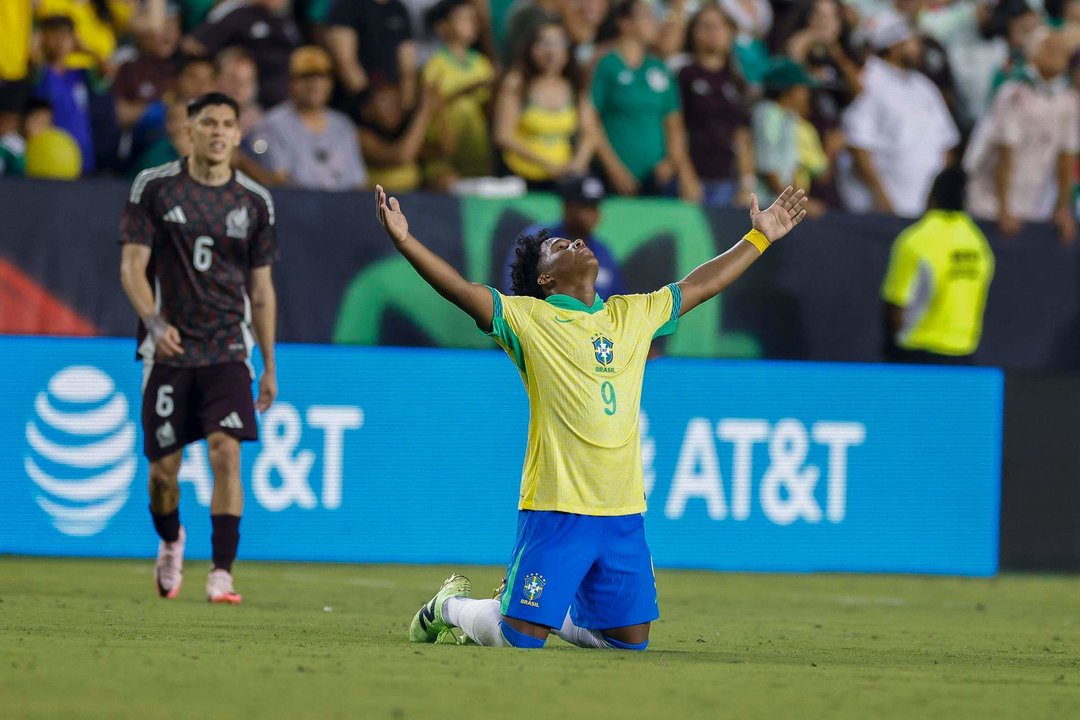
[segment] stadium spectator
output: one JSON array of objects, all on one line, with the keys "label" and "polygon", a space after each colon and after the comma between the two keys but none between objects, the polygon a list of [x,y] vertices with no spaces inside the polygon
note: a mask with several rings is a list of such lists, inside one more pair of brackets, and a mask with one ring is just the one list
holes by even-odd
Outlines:
[{"label": "stadium spectator", "polygon": [[173,59],[178,49],[180,34],[180,19],[174,5],[173,10],[159,28],[142,28],[135,35],[134,53],[127,53],[129,58],[119,65],[111,89],[115,106],[116,119],[120,127],[126,129],[134,127],[146,114],[151,105],[161,100],[171,88],[176,74],[176,67]]},{"label": "stadium spectator", "polygon": [[[769,203],[789,186],[807,186],[813,174],[822,172],[826,163],[816,131],[805,119],[809,112],[810,92],[813,80],[802,65],[789,58],[779,57],[773,60],[763,77],[764,98],[755,105],[752,115],[753,137],[759,183],[757,191],[762,202]],[[817,216],[825,210],[819,201],[810,198],[806,207],[808,215]]]},{"label": "stadium spectator", "polygon": [[52,109],[55,126],[69,133],[76,140],[82,156],[81,169],[86,175],[94,171],[94,148],[90,104],[91,87],[88,73],[85,69],[69,67],[67,61],[77,45],[73,21],[67,15],[45,16],[39,23],[41,34],[41,47],[44,63],[40,71],[35,90],[35,96],[48,102]]},{"label": "stadium spectator", "polygon": [[133,177],[143,170],[162,165],[180,158],[189,156],[191,151],[190,141],[185,128],[187,117],[186,103],[174,102],[166,109],[165,122],[165,134],[149,147],[138,157],[128,174]]},{"label": "stadium spectator", "polygon": [[[368,170],[369,185],[381,185],[388,191],[398,193],[414,191],[425,185],[423,166],[424,161],[444,160],[453,143],[445,123],[435,125],[434,120],[440,116],[442,102],[437,88],[428,87],[416,108],[410,109],[405,107],[400,87],[396,84],[387,83],[373,86],[366,95],[362,108],[359,135],[360,148]],[[433,140],[428,137],[429,129],[433,129]],[[433,189],[447,189],[428,184]]]},{"label": "stadium spectator", "polygon": [[216,86],[216,69],[213,63],[209,58],[201,57],[189,57],[181,60],[173,87],[172,100],[184,102],[213,91]]},{"label": "stadium spectator", "polygon": [[360,189],[366,186],[367,175],[358,143],[356,127],[346,115],[328,107],[333,85],[333,64],[327,52],[319,46],[305,46],[295,50],[290,60],[290,100],[267,112],[262,124],[255,130],[251,144],[260,163],[274,174],[276,182],[308,188],[338,191]]},{"label": "stadium spectator", "polygon": [[733,65],[732,46],[735,27],[717,5],[706,5],[694,15],[688,26],[687,47],[693,61],[679,71],[678,83],[683,105],[690,156],[702,186],[704,204],[715,207],[750,206],[750,193],[756,190],[756,172],[746,84]]},{"label": "stadium spectator", "polygon": [[610,8],[610,0],[579,0],[580,12],[575,32],[572,36],[574,43],[574,53],[579,69],[591,68],[592,64],[598,57],[598,47],[597,38],[598,32]]},{"label": "stadium spectator", "polygon": [[243,47],[232,47],[224,49],[215,59],[217,74],[217,89],[235,100],[240,108],[239,125],[242,135],[246,136],[250,132],[261,122],[264,116],[264,110],[258,102],[258,70],[253,56]]},{"label": "stadium spectator", "polygon": [[772,28],[774,17],[772,7],[767,0],[719,0],[719,5],[735,24],[737,31],[734,48],[740,69],[745,79],[753,85],[759,85],[769,64],[769,51],[765,40]]},{"label": "stadium spectator", "polygon": [[957,101],[956,108],[963,124],[968,127],[985,112],[988,106],[995,69],[1003,65],[1008,55],[1007,44],[993,29],[994,4],[977,0],[957,0],[949,3],[925,7],[918,13],[918,27],[923,36],[935,39],[945,50],[956,86]]},{"label": "stadium spectator", "polygon": [[591,103],[580,90],[577,68],[570,51],[569,36],[560,24],[548,22],[537,25],[515,66],[506,76],[499,90],[495,112],[495,138],[508,168],[515,174],[525,179],[532,190],[550,190],[558,180],[568,175],[584,175],[594,155],[596,142]]},{"label": "stadium spectator", "polygon": [[995,70],[991,83],[991,99],[1001,85],[1009,79],[1023,79],[1025,75],[1025,46],[1033,32],[1043,25],[1043,20],[1027,0],[1000,0],[994,9],[990,24],[991,31],[1004,37],[1008,49],[1008,53],[1004,64]]},{"label": "stadium spectator", "polygon": [[919,221],[902,232],[893,244],[888,268],[881,291],[886,340],[885,355],[889,361],[913,363],[970,364],[980,339],[987,292],[994,272],[994,255],[981,231],[963,210],[966,176],[959,166],[951,166],[940,173],[933,183],[929,201],[930,209]]},{"label": "stadium spectator", "polygon": [[503,66],[511,67],[520,59],[530,38],[534,37],[539,26],[553,23],[562,25],[576,42],[580,33],[583,41],[591,30],[595,33],[595,27],[584,21],[581,4],[573,0],[514,0],[507,13],[502,47],[499,58]]},{"label": "stadium spectator", "polygon": [[489,60],[472,47],[479,37],[480,28],[477,10],[466,0],[440,0],[428,13],[427,20],[442,42],[442,47],[425,65],[421,76],[424,86],[433,86],[438,89],[443,105],[438,121],[448,123],[454,139],[449,164],[442,163],[429,167],[429,174],[436,182],[445,183],[453,176],[474,177],[491,175],[492,163],[486,107],[490,100],[495,71]]},{"label": "stadium spectator", "polygon": [[[599,262],[595,290],[602,299],[627,292],[621,270],[611,251],[594,233],[601,220],[600,205],[606,197],[602,181],[593,177],[569,177],[558,184],[556,188],[562,199],[563,211],[561,221],[548,228],[550,236],[574,240],[582,239]],[[503,264],[501,287],[504,294],[513,294],[512,266],[517,256],[516,245],[511,247]],[[547,226],[541,222],[524,229],[521,235],[534,235]]]},{"label": "stadium spectator", "polygon": [[[861,90],[859,77],[860,69],[850,44],[852,32],[842,7],[837,0],[801,0],[785,14],[779,34],[785,53],[805,67],[816,82],[811,91],[808,119],[815,129],[825,156],[825,167],[814,179],[811,199],[833,206],[840,205],[834,180],[837,166],[845,145],[840,123],[842,111]],[[813,146],[813,135],[802,129],[803,147]]]},{"label": "stadium spectator", "polygon": [[32,5],[28,2],[6,2],[0,4],[0,45],[0,137],[13,133],[18,133],[23,114],[31,94],[30,71],[30,56],[32,29]]},{"label": "stadium spectator", "polygon": [[967,209],[976,218],[996,220],[1001,231],[1008,235],[1016,233],[1023,222],[1054,220],[1064,243],[1075,240],[1076,227],[1072,209],[1072,188],[1080,141],[1080,101],[1075,90],[1068,85],[1063,76],[1068,64],[1068,49],[1061,33],[1043,30],[1032,38],[1025,62],[1028,76],[1023,80],[1009,80],[998,90],[991,110],[976,129],[964,159],[964,165],[970,176]]},{"label": "stadium spectator", "polygon": [[895,13],[886,12],[872,18],[867,29],[876,55],[867,59],[861,79],[862,92],[843,113],[842,124],[850,153],[850,162],[840,168],[839,187],[845,205],[850,211],[862,213],[875,211],[917,218],[925,211],[927,195],[934,178],[946,164],[946,155],[960,142],[959,133],[940,92],[930,79],[916,69],[921,58],[919,41],[905,20]]},{"label": "stadium spectator", "polygon": [[605,22],[601,39],[614,38],[613,48],[598,61],[593,77],[591,95],[600,120],[598,131],[598,154],[609,188],[622,195],[678,195],[689,201],[698,202],[701,198],[701,187],[686,147],[685,131],[675,79],[661,60],[648,52],[658,33],[657,21],[650,6],[643,0],[617,0]]},{"label": "stadium spectator", "polygon": [[415,73],[417,66],[417,55],[409,13],[401,0],[334,0],[327,13],[326,44],[335,62],[338,80],[349,99],[344,106],[351,113],[355,111],[360,94],[372,84],[401,83],[405,104],[410,108],[416,99]]},{"label": "stadium spectator", "polygon": [[259,70],[259,102],[263,107],[270,108],[285,100],[288,94],[290,54],[301,44],[301,36],[290,12],[290,0],[227,0],[214,8],[207,17],[206,21],[183,40],[182,48],[187,53],[211,58],[229,46],[239,45],[249,50],[255,59]]},{"label": "stadium spectator", "polygon": [[25,174],[27,143],[43,130],[53,127],[51,107],[43,100],[32,98],[26,104],[24,114],[19,117],[15,129],[0,135],[0,176],[20,176]]},{"label": "stadium spectator", "polygon": [[36,10],[39,21],[47,17],[66,16],[72,20],[76,42],[76,47],[65,60],[66,67],[70,69],[100,70],[105,75],[112,75],[109,61],[117,47],[117,39],[126,32],[135,9],[135,0],[36,0]]}]

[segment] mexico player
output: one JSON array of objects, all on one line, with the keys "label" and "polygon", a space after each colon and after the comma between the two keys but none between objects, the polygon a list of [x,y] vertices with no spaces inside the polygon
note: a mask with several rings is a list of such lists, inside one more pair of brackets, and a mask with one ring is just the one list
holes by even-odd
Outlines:
[{"label": "mexico player", "polygon": [[178,474],[184,445],[206,437],[214,480],[211,508],[213,565],[205,591],[210,602],[239,604],[241,597],[233,588],[231,570],[237,551],[243,501],[240,474],[240,442],[258,438],[251,386],[254,371],[250,363],[253,327],[266,369],[259,380],[258,410],[268,410],[277,393],[274,350],[276,299],[270,265],[277,258],[273,203],[268,191],[229,165],[240,138],[237,103],[225,94],[209,93],[192,100],[187,107],[187,129],[192,149],[190,157],[143,171],[134,181],[122,221],[121,284],[140,318],[138,354],[144,365],[142,416],[144,451],[150,462],[150,512],[160,540],[154,576],[160,596],[173,599],[180,591],[185,533],[180,523]]},{"label": "mexico player", "polygon": [[468,638],[482,645],[540,648],[551,630],[568,642],[585,647],[645,649],[651,622],[658,617],[656,588],[642,520],[645,504],[638,420],[645,363],[653,338],[674,332],[679,317],[721,292],[744,272],[771,243],[784,236],[805,217],[806,193],[788,188],[766,211],[760,211],[755,197],[750,212],[753,228],[730,250],[695,269],[686,278],[649,294],[600,297],[595,292],[598,263],[582,240],[547,236],[521,236],[512,272],[515,296],[504,296],[491,287],[467,282],[456,270],[413,237],[396,198],[388,199],[380,186],[377,190],[377,215],[398,250],[436,291],[474,318],[479,328],[496,339],[518,368],[530,399],[530,422],[520,493],[517,537],[500,600],[469,600],[469,580],[453,575],[411,621],[410,640],[433,643],[447,627],[459,627]]}]

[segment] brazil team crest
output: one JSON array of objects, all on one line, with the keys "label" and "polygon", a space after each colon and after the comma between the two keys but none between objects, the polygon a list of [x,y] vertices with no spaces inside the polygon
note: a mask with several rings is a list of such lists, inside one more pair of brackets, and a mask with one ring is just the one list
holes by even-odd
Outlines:
[{"label": "brazil team crest", "polygon": [[604,366],[610,365],[613,360],[613,342],[604,336],[598,336],[592,341],[596,361]]},{"label": "brazil team crest", "polygon": [[546,579],[541,575],[537,573],[531,573],[525,577],[524,581],[523,590],[524,599],[520,600],[521,604],[527,605],[533,607],[539,607],[538,601],[542,593],[546,583]]}]

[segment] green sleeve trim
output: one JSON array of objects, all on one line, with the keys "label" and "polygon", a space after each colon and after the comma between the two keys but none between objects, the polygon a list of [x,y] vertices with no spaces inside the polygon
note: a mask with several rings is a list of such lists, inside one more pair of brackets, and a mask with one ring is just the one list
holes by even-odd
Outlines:
[{"label": "green sleeve trim", "polygon": [[526,363],[523,349],[519,338],[504,317],[502,297],[494,288],[487,286],[493,297],[493,310],[492,329],[488,331],[480,330],[486,335],[495,339],[497,343],[509,353],[515,365],[524,376],[526,372]]},{"label": "green sleeve trim", "polygon": [[667,286],[671,293],[673,302],[671,315],[668,320],[654,333],[653,338],[669,335],[675,332],[681,312],[681,290],[677,284],[672,283]]}]

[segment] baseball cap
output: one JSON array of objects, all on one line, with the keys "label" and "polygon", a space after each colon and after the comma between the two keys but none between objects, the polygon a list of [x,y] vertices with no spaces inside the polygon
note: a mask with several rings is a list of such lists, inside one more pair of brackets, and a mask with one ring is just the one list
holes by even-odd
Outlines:
[{"label": "baseball cap", "polygon": [[868,18],[866,25],[866,33],[872,46],[875,51],[883,51],[907,40],[913,36],[912,30],[907,20],[898,13],[891,11],[885,11]]},{"label": "baseball cap", "polygon": [[596,206],[605,199],[606,193],[603,184],[599,179],[589,176],[575,176],[565,180],[559,184],[558,191],[564,202]]},{"label": "baseball cap", "polygon": [[327,52],[319,46],[309,45],[298,48],[291,54],[289,64],[289,74],[294,77],[307,75],[330,74],[333,68],[332,60]]},{"label": "baseball cap", "polygon": [[817,84],[814,78],[808,73],[803,65],[788,57],[776,57],[771,60],[763,76],[763,84],[766,89],[776,91],[784,91],[800,85],[813,86]]}]

